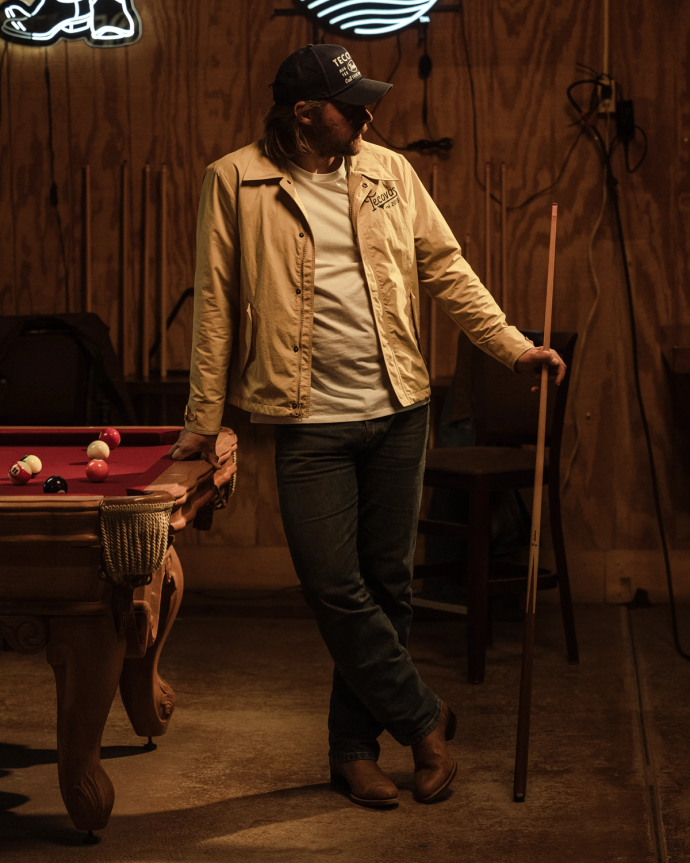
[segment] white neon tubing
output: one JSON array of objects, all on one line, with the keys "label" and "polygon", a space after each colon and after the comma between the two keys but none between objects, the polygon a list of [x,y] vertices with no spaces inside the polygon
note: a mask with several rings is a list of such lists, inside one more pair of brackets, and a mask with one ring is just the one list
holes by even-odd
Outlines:
[{"label": "white neon tubing", "polygon": [[[437,0],[375,0],[377,5],[376,8],[355,10],[359,14],[380,14],[384,11],[378,6],[415,7],[421,7],[425,6],[429,7],[434,4]],[[319,13],[319,17],[328,14],[332,14],[340,9],[364,4],[368,0],[343,0]]]},{"label": "white neon tubing", "polygon": [[[407,26],[422,18],[438,0],[341,0],[335,3],[331,1],[331,5],[327,5],[315,14],[317,18],[326,18],[329,25],[335,26],[342,31],[353,29],[359,35],[378,35],[394,31]],[[329,0],[312,0],[306,4],[310,11],[329,3]],[[401,16],[395,21],[375,16]],[[338,15],[333,15],[341,10],[347,10]]]},{"label": "white neon tubing", "polygon": [[[354,10],[352,11],[344,12],[340,15],[336,16],[329,21],[330,24],[335,24],[347,19],[363,15],[362,10]],[[399,16],[399,10],[382,10],[384,9],[376,11],[378,15],[387,16]],[[417,20],[420,15],[416,12],[406,18],[397,20],[408,20],[412,21]],[[369,22],[373,23],[379,20],[374,18],[362,18],[362,22],[365,23]],[[382,19],[385,22],[387,18]]]}]

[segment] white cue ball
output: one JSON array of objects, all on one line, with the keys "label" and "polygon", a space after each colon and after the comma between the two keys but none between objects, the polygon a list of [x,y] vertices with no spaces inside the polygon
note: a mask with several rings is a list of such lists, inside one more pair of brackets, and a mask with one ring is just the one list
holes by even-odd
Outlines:
[{"label": "white cue ball", "polygon": [[110,454],[110,449],[106,443],[97,439],[89,445],[87,449],[87,455],[89,459],[107,459]]},{"label": "white cue ball", "polygon": [[33,455],[27,455],[20,460],[29,465],[34,476],[40,473],[42,469],[42,462],[37,456]]}]

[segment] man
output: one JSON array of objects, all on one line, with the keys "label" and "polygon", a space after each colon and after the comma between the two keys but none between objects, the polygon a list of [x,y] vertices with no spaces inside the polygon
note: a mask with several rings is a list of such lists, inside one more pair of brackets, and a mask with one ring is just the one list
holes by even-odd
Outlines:
[{"label": "man", "polygon": [[533,373],[546,363],[559,383],[566,368],[555,353],[536,349],[512,327],[462,257],[456,241],[408,162],[401,155],[361,141],[372,116],[365,106],[380,99],[392,86],[363,78],[346,49],[332,45],[309,45],[284,60],[272,85],[275,105],[267,115],[263,139],[221,159],[206,170],[199,216],[191,390],[184,431],[170,453],[177,459],[201,451],[215,464],[215,440],[226,400],[252,413],[253,421],[275,423],[277,476],[282,518],[295,568],[335,666],[328,726],[332,780],[346,782],[352,801],[369,806],[395,806],[398,790],[378,766],[378,738],[384,729],[413,752],[416,800],[433,801],[452,781],[457,767],[446,746],[456,727],[455,715],[421,679],[406,648],[411,620],[410,584],[428,426],[429,379],[419,347],[418,289],[424,287],[480,347],[517,371]]}]

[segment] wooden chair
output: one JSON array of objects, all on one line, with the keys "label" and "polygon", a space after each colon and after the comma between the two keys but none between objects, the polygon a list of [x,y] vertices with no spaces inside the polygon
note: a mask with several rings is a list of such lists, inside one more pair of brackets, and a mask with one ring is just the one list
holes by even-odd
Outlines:
[{"label": "wooden chair", "polygon": [[[490,632],[490,597],[497,593],[518,592],[526,588],[527,565],[490,560],[490,495],[493,490],[531,488],[534,483],[535,450],[520,447],[536,443],[539,398],[530,392],[534,379],[517,375],[479,350],[472,348],[471,391],[477,431],[477,446],[431,449],[427,453],[424,483],[428,487],[466,490],[469,500],[469,523],[461,524],[421,519],[418,530],[421,534],[464,538],[468,545],[468,567],[466,595],[468,674],[470,682],[481,683],[484,679],[486,650]],[[550,393],[546,443],[548,447],[544,478],[548,491],[551,530],[557,572],[539,569],[538,589],[558,587],[569,663],[578,663],[578,653],[561,518],[560,495],[560,450],[570,376],[566,375],[564,382]],[[571,369],[577,333],[552,333],[552,345]],[[415,565],[415,578],[441,576],[459,577],[457,565],[445,563]],[[528,332],[528,336],[537,344],[541,344],[542,333]],[[443,606],[439,603],[426,603],[413,600],[413,604]]]},{"label": "wooden chair", "polygon": [[90,313],[67,313],[50,315],[0,316],[0,425],[32,426],[135,425],[137,421],[122,375],[121,367],[110,340],[108,328],[97,315]]}]

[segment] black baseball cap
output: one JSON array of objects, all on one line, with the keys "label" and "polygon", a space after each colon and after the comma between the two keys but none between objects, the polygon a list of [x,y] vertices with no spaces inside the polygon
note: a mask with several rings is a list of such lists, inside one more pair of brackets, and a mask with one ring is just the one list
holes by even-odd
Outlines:
[{"label": "black baseball cap", "polygon": [[364,78],[357,68],[348,51],[340,46],[329,44],[311,44],[297,50],[287,57],[279,67],[275,80],[271,85],[275,103],[279,105],[292,105],[303,100],[328,100],[335,99],[346,104],[365,105],[375,102],[391,89],[392,84]]}]

